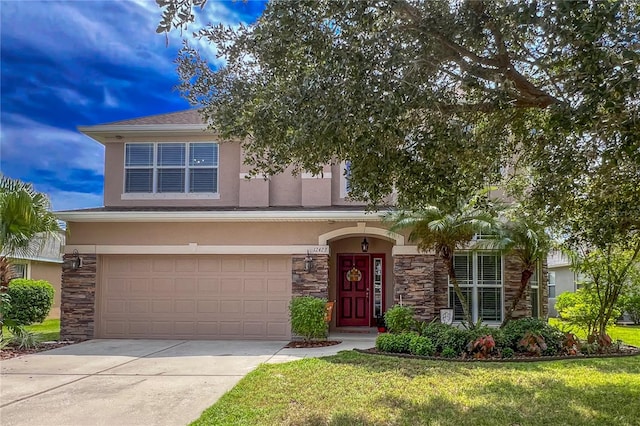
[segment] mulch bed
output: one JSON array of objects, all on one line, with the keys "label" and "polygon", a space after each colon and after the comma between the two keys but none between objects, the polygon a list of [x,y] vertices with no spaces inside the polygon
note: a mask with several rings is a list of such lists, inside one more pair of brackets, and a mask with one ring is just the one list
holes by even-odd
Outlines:
[{"label": "mulch bed", "polygon": [[342,343],[341,341],[329,340],[321,340],[315,341],[309,341],[308,342],[302,341],[292,341],[283,347],[286,348],[315,348],[331,346],[336,345]]},{"label": "mulch bed", "polygon": [[640,348],[632,346],[623,345],[618,352],[601,353],[591,354],[566,355],[556,356],[536,356],[528,354],[517,353],[511,358],[490,357],[483,359],[476,359],[471,356],[463,357],[448,358],[437,356],[421,356],[402,353],[395,353],[381,352],[374,348],[368,349],[353,349],[357,352],[366,354],[390,356],[405,358],[432,360],[455,362],[534,362],[597,358],[608,358],[640,356]]},{"label": "mulch bed", "polygon": [[76,343],[71,341],[61,341],[59,342],[46,342],[40,343],[34,348],[21,348],[9,346],[0,349],[0,360],[4,360],[18,357],[23,355],[27,355],[50,350]]}]

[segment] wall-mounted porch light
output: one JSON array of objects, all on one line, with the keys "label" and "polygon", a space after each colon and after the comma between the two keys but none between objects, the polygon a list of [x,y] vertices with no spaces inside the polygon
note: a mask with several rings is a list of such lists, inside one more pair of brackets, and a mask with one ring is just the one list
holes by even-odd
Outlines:
[{"label": "wall-mounted porch light", "polygon": [[313,264],[313,259],[310,255],[308,251],[307,254],[304,260],[304,268],[305,272],[309,272],[312,270]]},{"label": "wall-mounted porch light", "polygon": [[71,264],[70,262],[71,269],[75,271],[83,266],[83,260],[76,249],[74,249],[73,253],[74,257],[71,260]]},{"label": "wall-mounted porch light", "polygon": [[369,248],[369,244],[366,238],[366,236],[361,243],[361,249],[363,253],[367,253]]}]

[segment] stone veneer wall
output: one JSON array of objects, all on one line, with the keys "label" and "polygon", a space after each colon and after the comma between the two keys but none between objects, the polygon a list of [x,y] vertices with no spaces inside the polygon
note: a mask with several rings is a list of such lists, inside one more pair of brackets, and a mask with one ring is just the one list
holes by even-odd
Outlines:
[{"label": "stone veneer wall", "polygon": [[61,340],[67,340],[80,341],[94,338],[95,314],[96,271],[97,261],[96,255],[90,255],[80,254],[84,266],[74,271],[67,266],[74,255],[65,253],[62,273],[61,294],[61,331],[60,336]]},{"label": "stone veneer wall", "polygon": [[[418,320],[430,321],[435,318],[439,318],[440,310],[448,307],[448,274],[446,266],[441,258],[434,255],[422,254],[418,255],[394,255],[394,303],[400,303],[400,295],[404,306],[413,306]],[[505,256],[504,267],[504,310],[508,307],[517,293],[520,283],[521,268],[517,258],[510,256]],[[546,261],[542,267],[541,288],[541,298],[542,316],[546,319],[548,312],[548,288],[546,284]],[[530,292],[527,291],[524,297],[513,314],[513,318],[520,318],[530,316],[531,308]]]},{"label": "stone veneer wall", "polygon": [[420,320],[431,320],[435,314],[435,308],[434,261],[435,256],[430,254],[421,254],[417,255],[397,255],[393,257],[394,279],[394,303],[398,305],[402,299],[403,306],[409,306],[413,307],[416,318]]},{"label": "stone veneer wall", "polygon": [[305,271],[305,264],[304,260],[306,256],[302,255],[298,256],[293,256],[292,261],[292,297],[303,296],[311,296],[328,299],[329,294],[328,290],[329,284],[329,254],[310,255],[313,259],[313,266],[309,272]]}]

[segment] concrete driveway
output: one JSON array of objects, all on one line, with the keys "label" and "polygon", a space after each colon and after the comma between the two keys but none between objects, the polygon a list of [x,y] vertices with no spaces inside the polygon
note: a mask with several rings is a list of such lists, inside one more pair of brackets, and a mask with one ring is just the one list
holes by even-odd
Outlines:
[{"label": "concrete driveway", "polygon": [[320,349],[283,349],[284,341],[195,341],[171,340],[94,340],[49,351],[0,362],[0,422],[3,426],[16,425],[184,425],[194,420],[245,375],[261,363],[285,362],[310,357],[331,355],[341,350],[372,347],[376,336],[347,336],[331,336],[342,340],[342,344]]}]

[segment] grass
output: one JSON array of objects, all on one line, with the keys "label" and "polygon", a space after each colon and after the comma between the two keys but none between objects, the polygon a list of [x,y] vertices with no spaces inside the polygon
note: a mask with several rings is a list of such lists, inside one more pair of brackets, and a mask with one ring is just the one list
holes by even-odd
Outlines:
[{"label": "grass", "polygon": [[283,364],[264,364],[248,375],[203,414],[193,425],[489,425],[565,425],[569,424],[592,425],[637,425],[640,418],[640,357],[523,363],[459,363],[408,359],[369,355],[347,351],[331,357],[304,360]]},{"label": "grass", "polygon": [[[50,341],[56,341],[60,339],[60,319],[48,319],[44,321],[44,322],[27,326],[25,328],[35,334],[37,341],[41,342]],[[3,336],[9,337],[11,334],[6,327],[3,327]]]},{"label": "grass", "polygon": [[[625,343],[633,346],[640,347],[640,326],[637,325],[633,326],[612,325],[612,326],[607,327],[607,332],[613,340],[621,340]],[[574,327],[573,328],[559,318],[550,318],[549,323],[559,329],[573,332],[578,338],[582,339],[586,338],[586,333]]]}]

